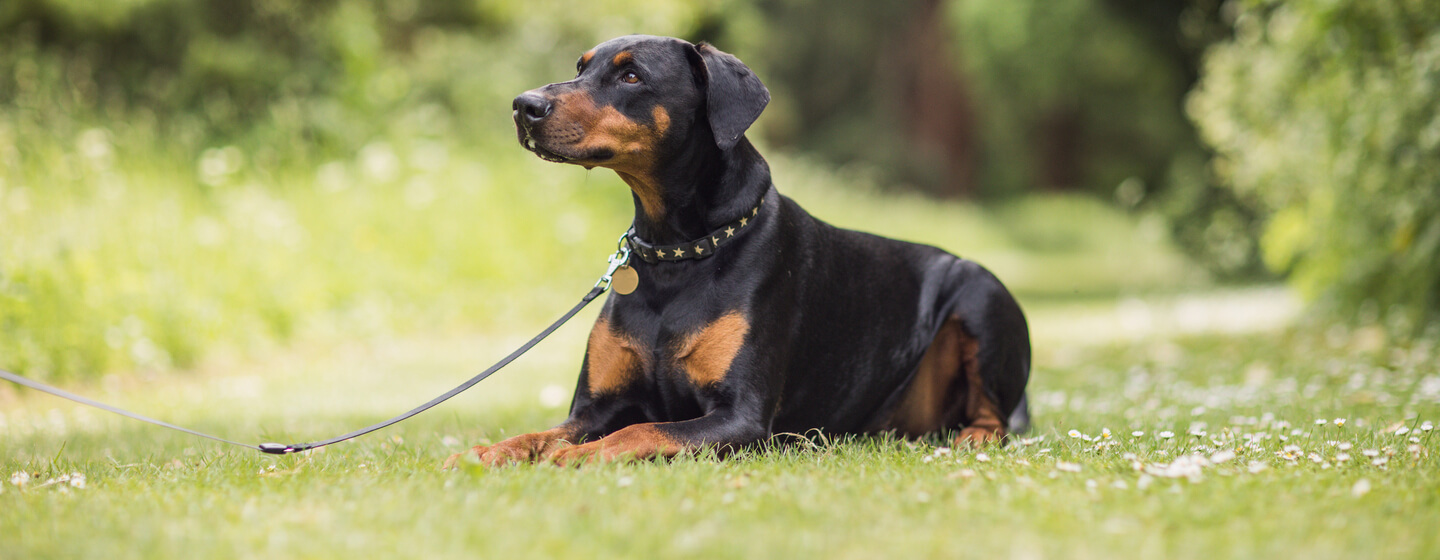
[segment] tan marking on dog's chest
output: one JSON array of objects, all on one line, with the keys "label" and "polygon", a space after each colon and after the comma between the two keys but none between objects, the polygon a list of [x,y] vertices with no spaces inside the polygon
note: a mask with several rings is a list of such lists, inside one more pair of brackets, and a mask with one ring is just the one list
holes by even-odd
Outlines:
[{"label": "tan marking on dog's chest", "polygon": [[587,388],[592,395],[617,392],[634,382],[640,374],[643,364],[643,354],[634,340],[611,329],[608,321],[601,319],[595,325],[590,335],[587,347]]},{"label": "tan marking on dog's chest", "polygon": [[723,381],[734,359],[743,345],[750,326],[747,319],[738,311],[732,311],[709,324],[684,339],[678,348],[675,357],[686,374],[695,385],[702,387],[708,387]]}]

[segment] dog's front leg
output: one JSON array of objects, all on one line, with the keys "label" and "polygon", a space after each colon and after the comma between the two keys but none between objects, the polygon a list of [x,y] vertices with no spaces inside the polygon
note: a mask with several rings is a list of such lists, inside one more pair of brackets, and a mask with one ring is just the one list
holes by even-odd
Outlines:
[{"label": "dog's front leg", "polygon": [[557,449],[550,457],[555,464],[566,465],[623,460],[642,460],[660,457],[667,458],[709,447],[734,448],[758,441],[768,435],[768,430],[762,422],[737,413],[731,409],[719,409],[701,417],[685,421],[648,423],[630,425],[596,441]]}]

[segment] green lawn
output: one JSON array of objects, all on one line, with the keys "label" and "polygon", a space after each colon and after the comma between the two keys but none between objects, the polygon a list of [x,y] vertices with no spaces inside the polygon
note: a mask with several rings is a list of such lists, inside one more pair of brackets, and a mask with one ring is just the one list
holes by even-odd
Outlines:
[{"label": "green lawn", "polygon": [[[479,442],[546,427],[564,416],[552,393],[572,382],[586,327],[576,324],[504,373],[440,408],[383,432],[304,456],[273,457],[172,433],[36,394],[0,396],[3,473],[29,473],[30,481],[0,491],[0,558],[127,557],[691,557],[1076,557],[1433,558],[1440,550],[1440,481],[1433,424],[1440,421],[1440,371],[1434,346],[1391,347],[1374,331],[1289,331],[1077,342],[1039,330],[1033,392],[1035,432],[1003,448],[945,450],[941,440],[914,442],[884,438],[803,441],[749,452],[723,461],[708,457],[573,469],[537,466],[439,471],[445,456]],[[241,439],[310,440],[335,434],[418,403],[501,353],[525,333],[376,339],[365,343],[311,345],[264,358],[214,359],[198,373],[108,379],[83,387],[93,396]],[[1030,309],[1032,322],[1104,320],[1105,313],[1038,304]],[[1126,305],[1163,309],[1163,301],[1141,299]],[[57,479],[72,472],[84,475],[83,485]]]}]

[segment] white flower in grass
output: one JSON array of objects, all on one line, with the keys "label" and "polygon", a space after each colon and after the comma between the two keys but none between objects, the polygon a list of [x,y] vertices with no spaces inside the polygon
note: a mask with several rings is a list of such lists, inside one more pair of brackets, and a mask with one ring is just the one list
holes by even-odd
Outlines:
[{"label": "white flower in grass", "polygon": [[931,462],[935,459],[934,458],[933,456],[925,456],[922,458],[922,462],[927,463]]},{"label": "white flower in grass", "polygon": [[79,489],[85,489],[87,483],[86,476],[82,473],[77,472],[71,474],[68,481],[70,486]]},{"label": "white flower in grass", "polygon": [[1074,438],[1080,438],[1084,435],[1077,430],[1071,429],[1068,433],[1069,437]]},{"label": "white flower in grass", "polygon": [[1170,431],[1162,431],[1157,434],[1159,438],[1166,439],[1170,439],[1174,437],[1174,433]]},{"label": "white flower in grass", "polygon": [[1362,454],[1367,457],[1373,458],[1379,456],[1379,451],[1374,449],[1367,449],[1363,451],[1362,450]]},{"label": "white flower in grass", "polygon": [[1418,444],[1421,440],[1417,437],[1411,437],[1407,439],[1409,442]]},{"label": "white flower in grass", "polygon": [[1212,453],[1208,460],[1213,464],[1222,464],[1234,459],[1237,455],[1234,451],[1227,449],[1223,449]]},{"label": "white flower in grass", "polygon": [[616,483],[617,486],[622,488],[630,486],[634,483],[634,477],[626,475],[619,478]]},{"label": "white flower in grass", "polygon": [[1112,432],[1107,428],[1102,428],[1100,438],[1103,439],[1108,440],[1112,438]]},{"label": "white flower in grass", "polygon": [[1368,479],[1361,479],[1354,484],[1351,489],[1351,493],[1353,497],[1361,497],[1370,492],[1372,486]]},{"label": "white flower in grass", "polygon": [[1340,442],[1337,446],[1338,449],[1342,451],[1347,451],[1353,448],[1353,445],[1349,442]]},{"label": "white flower in grass", "polygon": [[1247,466],[1247,471],[1252,474],[1259,473],[1268,469],[1268,465],[1262,462],[1258,461],[1250,461]]},{"label": "white flower in grass", "polygon": [[1352,458],[1348,453],[1343,453],[1338,453],[1335,457],[1335,461],[1340,463],[1347,462]]},{"label": "white flower in grass", "polygon": [[975,460],[979,462],[989,462],[990,458],[987,454],[982,452],[983,453],[975,453]]},{"label": "white flower in grass", "polygon": [[1378,457],[1372,460],[1372,466],[1382,467],[1387,466],[1389,458],[1387,457]]},{"label": "white flower in grass", "polygon": [[11,484],[18,487],[22,487],[30,481],[30,474],[21,470],[11,474],[10,481]]},{"label": "white flower in grass", "polygon": [[1337,427],[1342,427],[1346,424],[1347,420],[1346,418],[1335,418],[1332,423]]},{"label": "white flower in grass", "polygon": [[1326,425],[1329,421],[1323,418],[1321,418],[1315,420],[1315,424],[1318,425]]},{"label": "white flower in grass", "polygon": [[1081,465],[1077,463],[1073,463],[1062,461],[1057,461],[1056,465],[1056,469],[1063,472],[1077,473],[1081,471]]},{"label": "white flower in grass", "polygon": [[1308,454],[1307,458],[1308,458],[1313,462],[1318,464],[1323,462],[1322,456],[1317,453],[1313,453]]},{"label": "white flower in grass", "polygon": [[1397,436],[1402,436],[1410,432],[1409,427],[1401,426],[1393,434]]},{"label": "white flower in grass", "polygon": [[1136,430],[1131,433],[1132,437],[1136,437],[1137,438],[1141,437],[1145,435],[1145,432],[1140,430]]},{"label": "white flower in grass", "polygon": [[1424,421],[1420,426],[1420,430],[1426,432],[1432,431],[1435,427],[1431,421]]},{"label": "white flower in grass", "polygon": [[952,451],[952,449],[948,447],[939,447],[933,452],[934,456],[939,457],[950,455]]}]

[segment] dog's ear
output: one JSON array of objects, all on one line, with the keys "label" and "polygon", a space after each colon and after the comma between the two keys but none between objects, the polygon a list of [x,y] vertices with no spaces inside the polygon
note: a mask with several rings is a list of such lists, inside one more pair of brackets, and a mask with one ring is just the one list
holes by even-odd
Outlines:
[{"label": "dog's ear", "polygon": [[706,43],[694,46],[693,54],[687,52],[706,93],[708,118],[717,146],[722,150],[729,150],[735,145],[765,108],[770,99],[769,91],[752,71],[736,57],[721,51]]}]

